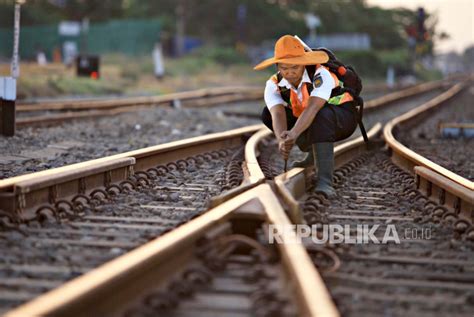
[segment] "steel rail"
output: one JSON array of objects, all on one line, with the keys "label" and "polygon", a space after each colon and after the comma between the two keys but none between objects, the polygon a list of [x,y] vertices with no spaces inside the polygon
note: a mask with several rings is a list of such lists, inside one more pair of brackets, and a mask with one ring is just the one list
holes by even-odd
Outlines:
[{"label": "steel rail", "polygon": [[[17,107],[17,112],[22,112],[48,110],[77,110],[77,107],[94,107],[94,104],[104,105],[114,105],[114,103],[120,105],[124,104],[126,105],[145,102],[148,103],[164,102],[172,102],[176,100],[198,99],[204,97],[211,97],[236,94],[256,94],[263,95],[262,90],[253,86],[233,86],[231,87],[226,87],[208,88],[190,91],[167,94],[162,96],[130,97],[114,97],[106,100],[94,98],[80,99],[68,99],[48,101],[19,101]],[[395,89],[403,89],[409,87],[397,86],[393,88],[388,88],[386,84],[376,84],[365,88],[368,92],[379,91],[389,91]]]},{"label": "steel rail", "polygon": [[[155,287],[171,276],[178,263],[182,265],[190,260],[196,248],[196,243],[217,224],[234,219],[251,216],[257,219],[262,219],[266,224],[283,225],[291,224],[269,184],[262,184],[257,187],[229,200],[192,221],[153,241],[51,291],[7,313],[4,317],[30,316],[34,315],[49,316],[97,316],[119,311],[125,303],[131,302],[150,287]],[[290,243],[288,235],[277,233],[283,242],[277,245],[288,279],[288,285],[296,295],[301,316],[340,316],[319,274],[314,267],[309,256],[301,243]]]},{"label": "steel rail", "polygon": [[[125,300],[137,295],[137,282],[143,289],[145,281],[150,281],[153,277],[157,284],[164,279],[160,274],[168,275],[171,267],[176,267],[176,263],[167,265],[163,259],[175,258],[170,256],[165,247],[179,249],[181,253],[186,253],[184,243],[188,245],[194,241],[195,234],[188,229],[202,224],[202,232],[207,232],[216,222],[220,222],[232,212],[228,208],[220,217],[215,214],[236,203],[240,206],[232,211],[241,217],[266,218],[268,223],[281,225],[294,223],[302,218],[295,219],[296,212],[293,208],[289,208],[289,219],[269,185],[264,184],[247,190],[239,195],[228,200],[191,222],[154,241],[100,267],[10,312],[5,316],[21,316],[32,312],[54,316],[84,314],[101,314],[116,309],[116,301],[109,299],[112,293],[115,299],[119,296]],[[302,245],[296,245],[283,243],[278,245],[284,262],[290,276],[290,282],[294,285],[303,316],[338,316],[337,310],[319,274],[314,267]],[[248,173],[247,184],[260,184],[266,179],[258,165],[258,145],[272,133],[266,128],[255,133],[247,143],[245,156]],[[298,185],[292,188],[301,191],[301,177],[303,169],[291,169],[286,175],[277,177],[276,182],[277,192],[288,205],[286,189],[297,178]],[[345,161],[348,153],[357,153],[366,149],[361,136],[360,138],[336,147],[336,163],[341,164]],[[369,131],[371,140],[379,132],[380,124]],[[150,277],[136,279],[138,272],[150,272]],[[149,262],[155,259],[161,264],[152,272],[150,267],[156,267]],[[178,257],[183,264],[190,257]],[[180,236],[180,239],[166,243],[175,236]],[[117,294],[117,288],[121,290],[121,294]],[[132,289],[128,286],[134,283]],[[130,288],[132,293],[126,293]],[[283,240],[288,237],[282,235]],[[100,298],[100,303],[95,302]]]},{"label": "steel rail", "polygon": [[[445,104],[451,98],[461,92],[465,85],[464,83],[459,83],[441,95],[418,107],[390,121],[384,128],[384,138],[387,145],[391,150],[391,157],[393,162],[412,174],[416,175],[417,182],[420,189],[429,197],[437,197],[440,203],[453,210],[467,220],[472,222],[474,215],[474,182],[471,181],[441,166],[411,150],[406,146],[397,141],[395,136],[398,130],[408,127],[418,122],[428,115],[430,111]],[[425,169],[414,169],[419,166]]]},{"label": "steel rail", "polygon": [[265,176],[259,165],[258,159],[259,153],[259,145],[273,133],[267,128],[263,126],[261,130],[255,133],[247,140],[244,151],[245,160],[242,166],[244,178],[241,185],[223,193],[215,197],[211,198],[210,206],[214,207],[256,186],[265,182]]},{"label": "steel rail", "polygon": [[[391,106],[394,102],[425,93],[441,88],[447,85],[445,81],[434,81],[406,87],[400,87],[400,90],[392,92],[382,96],[365,102],[364,107],[364,113],[367,113],[378,110],[382,108]],[[259,118],[260,114],[253,113],[249,113],[234,111],[224,111],[225,115],[248,117],[252,117]]]},{"label": "steel rail", "polygon": [[0,181],[0,209],[22,219],[28,219],[34,216],[34,209],[44,204],[53,204],[58,200],[78,194],[90,193],[92,190],[125,180],[137,171],[145,171],[150,168],[191,156],[210,151],[242,145],[245,136],[261,129],[263,125],[255,125],[229,131],[191,138],[123,153],[93,160],[6,179]]},{"label": "steel rail", "polygon": [[[18,126],[29,126],[39,124],[44,124],[61,123],[65,121],[76,120],[118,115],[124,113],[133,112],[146,109],[150,106],[148,105],[135,105],[131,106],[123,106],[102,110],[91,110],[69,111],[66,113],[44,115],[21,118],[17,119],[16,124]],[[221,104],[261,99],[261,94],[249,93],[247,94],[239,94],[212,96],[186,100],[179,103],[175,101],[170,103],[159,103],[154,105],[163,106],[173,105],[177,107],[190,108],[207,107],[219,104]]]},{"label": "steel rail", "polygon": [[253,96],[256,94],[263,95],[262,91],[253,87],[238,86],[234,87],[209,88],[192,91],[181,92],[149,97],[136,97],[116,98],[104,100],[63,100],[53,102],[21,104],[17,105],[17,112],[56,110],[85,110],[102,109],[142,105],[150,105],[166,103],[174,103],[177,101],[184,101],[209,97],[215,97],[225,95],[232,95],[237,94],[242,95],[249,94]]},{"label": "steel rail", "polygon": [[445,87],[451,82],[456,81],[461,81],[461,82],[474,79],[474,75],[462,74],[458,75],[453,75],[443,79],[424,83],[399,89],[399,91],[395,91],[378,98],[373,99],[366,102],[364,107],[364,111],[370,112],[394,102],[397,101],[414,96],[440,88]]},{"label": "steel rail", "polygon": [[266,138],[274,133],[265,127],[256,133],[250,138],[246,144],[245,151],[245,160],[244,173],[246,177],[250,183],[260,183],[265,180],[265,176],[260,167],[258,162],[259,150],[258,148],[260,143]]},{"label": "steel rail", "polygon": [[[40,103],[21,104],[17,106],[17,112],[54,111],[68,111],[68,113],[60,114],[52,114],[21,118],[17,119],[17,126],[28,126],[40,124],[52,124],[72,120],[84,119],[118,115],[119,114],[140,110],[153,105],[160,106],[205,107],[225,103],[254,100],[258,100],[262,98],[262,91],[253,87],[225,87],[221,88],[214,88],[149,97],[140,97],[114,98],[110,100],[68,100]],[[436,81],[417,85],[394,92],[367,102],[364,109],[369,112],[399,100],[415,95],[427,92],[443,86],[444,82],[440,81]],[[238,115],[234,113],[229,114]]]},{"label": "steel rail", "polygon": [[[243,169],[245,177],[245,183],[240,186],[233,189],[211,199],[211,206],[217,206],[221,203],[261,183],[266,179],[259,167],[257,159],[258,155],[253,158],[251,153],[258,153],[258,146],[263,139],[269,136],[272,132],[265,128],[262,131],[252,136],[247,143],[245,152],[246,156],[245,165]],[[393,93],[377,98],[366,103],[365,108],[369,111],[375,110],[385,105],[388,105],[393,102],[405,98],[437,89],[446,84],[442,81],[436,81],[412,86]],[[355,153],[341,152],[341,153],[345,154],[338,157],[340,161],[344,155],[345,158],[345,162],[351,159]],[[230,115],[236,115],[236,113],[229,112]]]},{"label": "steel rail", "polygon": [[378,109],[382,107],[386,107],[394,102],[398,101],[420,94],[432,91],[440,88],[446,85],[444,81],[435,81],[433,82],[429,82],[402,89],[403,90],[396,91],[372,100],[367,101],[364,106],[364,112],[371,112]]},{"label": "steel rail", "polygon": [[[302,218],[298,203],[291,198],[295,196],[300,197],[306,190],[305,181],[309,173],[309,169],[298,168],[294,168],[289,171],[280,175],[275,178],[276,189],[282,199],[286,204],[288,208],[288,214],[293,223],[302,223]],[[265,176],[258,162],[259,152],[259,145],[267,138],[273,134],[268,128],[264,128],[253,135],[246,144],[245,151],[244,175],[247,183],[252,184],[259,184],[265,181]],[[361,135],[360,137],[336,146],[335,151],[335,165],[338,167],[346,163],[356,156],[366,151],[366,145]],[[368,132],[368,136],[371,141],[381,132],[382,126],[379,122]],[[219,201],[223,201],[222,196]]]},{"label": "steel rail", "polygon": [[[145,285],[161,283],[177,265],[171,259],[184,263],[189,259],[194,243],[215,225],[232,218],[263,219],[269,224],[290,224],[300,220],[302,216],[290,210],[289,219],[270,185],[261,183],[265,178],[258,166],[258,144],[272,133],[264,129],[255,134],[247,145],[245,153],[249,188],[235,197],[223,202],[203,215],[156,240],[94,270],[10,312],[5,316],[19,316],[35,314],[57,316],[82,314],[100,314],[118,309],[117,298],[129,300],[139,295],[142,287],[151,287]],[[289,284],[294,286],[302,316],[338,316],[338,313],[319,274],[315,269],[307,253],[301,245],[283,243],[278,245],[279,251],[289,277]],[[292,169],[287,174],[276,177],[275,182],[278,194],[288,204],[285,195],[304,192],[301,187],[306,176],[303,169]],[[355,153],[360,153],[365,147],[361,138],[336,147],[336,166],[342,165]],[[139,164],[130,160],[116,161],[111,160],[104,163],[128,166]],[[381,130],[379,124],[369,132],[371,139]],[[261,126],[254,126],[253,132],[258,131]],[[179,250],[180,256],[169,256],[177,254],[175,250]],[[284,235],[280,235],[283,240],[288,238]],[[61,175],[66,179],[71,175]],[[118,158],[131,158],[127,156]]]},{"label": "steel rail", "polygon": [[[118,287],[127,291],[131,276],[135,277],[133,283],[137,283],[135,272],[150,271],[146,266],[154,258],[160,257],[159,272],[165,271],[169,274],[167,265],[163,261],[163,257],[170,259],[169,253],[162,251],[151,255],[149,250],[159,248],[174,247],[185,253],[183,243],[192,243],[194,234],[188,230],[201,222],[204,226],[201,232],[207,232],[211,227],[213,223],[220,222],[231,212],[229,208],[221,218],[214,215],[228,206],[239,205],[240,207],[234,211],[238,216],[255,218],[264,217],[268,223],[280,225],[288,225],[294,222],[291,211],[288,217],[273,190],[267,184],[259,185],[266,179],[258,165],[258,145],[272,134],[266,127],[253,135],[246,144],[245,151],[247,178],[243,185],[246,190],[234,197],[221,202],[219,206],[190,222],[151,243],[136,250],[66,284],[10,312],[5,316],[19,316],[34,311],[44,315],[60,316],[65,315],[72,316],[76,314],[99,314],[112,309],[111,305],[117,303],[108,299],[112,286],[115,291],[118,283],[123,283],[124,287]],[[299,304],[302,309],[302,316],[338,316],[337,310],[319,274],[313,265],[302,245],[297,245],[284,243],[278,245],[292,284],[298,297]],[[337,149],[337,154],[356,150],[361,151],[365,147],[361,138],[350,142],[350,146],[339,146],[341,150]],[[165,243],[177,235],[181,235],[181,242],[176,241]],[[121,295],[114,291],[114,298],[120,297],[127,298],[132,295]],[[370,139],[376,134],[377,126],[369,132]],[[289,172],[297,174],[303,169],[294,169]],[[286,235],[281,235],[282,240],[288,239]],[[139,281],[149,281],[151,278],[144,278]],[[100,298],[100,303],[93,302]],[[176,267],[176,262],[170,267]],[[155,269],[154,276],[158,274]],[[132,289],[137,290],[135,285]]]},{"label": "steel rail", "polygon": [[[290,218],[294,224],[303,223],[303,218],[300,206],[297,200],[304,195],[309,186],[307,181],[311,175],[311,168],[294,168],[287,172],[275,177],[275,181],[276,189],[282,199],[285,203],[287,207]],[[335,160],[335,168],[340,167],[355,157],[367,150],[366,145],[362,136],[357,138],[336,146],[334,150]],[[380,135],[382,130],[382,126],[381,123],[376,123],[367,134],[370,141],[372,141]]]}]

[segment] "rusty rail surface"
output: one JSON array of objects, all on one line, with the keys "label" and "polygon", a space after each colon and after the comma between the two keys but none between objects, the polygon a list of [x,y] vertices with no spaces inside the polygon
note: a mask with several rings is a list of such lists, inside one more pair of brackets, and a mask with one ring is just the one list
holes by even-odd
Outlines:
[{"label": "rusty rail surface", "polygon": [[[469,80],[474,77],[474,75],[464,74],[459,74],[455,75],[448,76],[441,80],[406,86],[400,86],[394,90],[396,90],[378,98],[370,100],[365,103],[364,110],[369,112],[397,101],[403,100],[403,99],[440,88],[450,86],[454,82],[460,82]],[[387,89],[383,89],[383,85],[378,85],[383,91],[387,91]],[[368,90],[364,86],[364,91]],[[369,91],[372,91],[371,87],[369,87]]]},{"label": "rusty rail surface", "polygon": [[[143,104],[172,103],[178,100],[183,101],[208,97],[213,97],[230,95],[249,94],[258,94],[263,97],[262,89],[252,86],[237,86],[233,87],[227,87],[209,88],[183,92],[173,93],[160,96],[136,97],[117,97],[105,100],[99,99],[89,98],[85,100],[69,99],[49,101],[33,101],[25,102],[20,100],[17,104],[17,112],[37,111],[54,110],[90,110],[102,107],[126,107],[132,105]],[[376,84],[365,87],[368,92],[399,90],[410,87],[400,85],[390,88],[385,84]]]},{"label": "rusty rail surface", "polygon": [[[120,310],[117,298],[123,299],[122,303],[128,303],[147,289],[164,281],[170,275],[170,271],[189,262],[195,252],[196,241],[216,225],[230,219],[259,219],[267,224],[291,224],[276,195],[268,184],[261,184],[266,180],[258,166],[258,147],[271,133],[259,125],[234,133],[241,135],[245,132],[257,132],[247,142],[245,152],[247,176],[242,185],[245,189],[236,197],[228,198],[202,216],[149,243],[86,274],[9,312],[6,316],[19,316],[28,315],[32,313],[48,316],[98,315]],[[303,246],[283,243],[277,245],[288,284],[295,296],[300,316],[335,316],[339,315],[319,274],[314,267]],[[79,163],[71,168],[61,168],[62,172],[46,171],[11,179],[4,183],[4,187],[19,183],[33,192],[37,186],[53,186],[58,183],[77,177],[77,167]],[[133,153],[125,153],[114,157],[87,162],[81,166],[90,175],[102,172],[112,166],[116,168],[135,166],[139,163],[140,156]],[[195,142],[184,142],[182,146],[192,144],[203,146]],[[179,250],[180,256],[169,256]],[[282,240],[287,238],[282,234]]]},{"label": "rusty rail surface", "polygon": [[[364,105],[364,112],[367,113],[378,110],[382,108],[390,106],[394,103],[398,101],[435,90],[446,86],[448,82],[444,81],[434,81],[406,87],[402,86],[398,87],[399,91],[393,91],[384,95],[365,102]],[[227,115],[260,118],[260,114],[256,113],[251,113],[232,111],[223,111]],[[386,91],[388,89],[382,89],[382,91]],[[382,85],[378,85],[376,86],[385,87]],[[364,92],[366,91],[364,87]]]},{"label": "rusty rail surface", "polygon": [[253,87],[246,87],[239,86],[235,87],[227,87],[203,89],[192,91],[174,93],[157,96],[143,97],[136,97],[116,98],[104,100],[62,100],[51,102],[44,102],[21,104],[17,105],[17,112],[64,110],[89,110],[106,109],[131,106],[142,105],[169,104],[179,101],[183,102],[189,100],[200,99],[208,97],[215,97],[227,95],[244,95],[249,94],[253,96],[256,94],[263,95],[262,91]]},{"label": "rusty rail surface", "polygon": [[[252,228],[274,224],[279,225],[303,222],[295,197],[304,195],[309,169],[293,169],[266,183],[262,170],[258,167],[259,145],[272,134],[260,125],[230,131],[232,136],[221,134],[217,137],[205,136],[135,151],[61,168],[8,179],[0,182],[0,201],[2,208],[5,201],[12,204],[10,212],[24,211],[41,201],[45,202],[82,191],[87,183],[86,191],[93,190],[84,179],[93,175],[93,186],[102,186],[106,183],[119,181],[139,170],[144,170],[152,166],[221,147],[242,144],[243,135],[255,133],[246,144],[244,170],[245,179],[242,185],[230,195],[217,202],[215,207],[188,223],[88,273],[9,312],[5,316],[27,316],[31,315],[60,316],[100,315],[122,312],[127,304],[137,299],[147,290],[161,286],[181,272],[183,267],[194,261],[199,242],[220,225],[227,224],[238,234],[249,233],[248,224]],[[294,294],[300,316],[340,316],[318,272],[301,244],[283,243],[277,245],[278,253],[290,293]],[[361,137],[335,147],[336,166],[342,165],[355,156],[365,151],[365,145]],[[424,168],[416,168],[416,174],[434,184],[445,184],[445,179]],[[380,132],[382,125],[378,124],[369,131],[370,138],[374,139]],[[281,238],[286,243],[287,236],[281,234]],[[69,188],[64,192],[59,192],[59,188]]]},{"label": "rusty rail surface", "polygon": [[[27,103],[18,105],[16,111],[20,112],[51,111],[67,111],[66,113],[42,115],[17,119],[16,123],[18,127],[40,124],[55,124],[71,120],[94,118],[108,116],[112,116],[124,113],[137,111],[152,106],[165,106],[200,107],[205,107],[223,103],[227,103],[243,101],[258,100],[263,97],[262,90],[254,87],[225,87],[221,88],[204,89],[193,91],[168,94],[160,96],[144,97],[113,98],[109,100],[68,100],[49,102]],[[441,81],[437,81],[417,85],[394,92],[367,102],[364,108],[369,112],[399,100],[430,91],[439,88],[445,84]]]},{"label": "rusty rail surface", "polygon": [[[164,283],[177,267],[184,267],[194,260],[197,241],[217,225],[229,221],[238,221],[244,219],[258,219],[266,224],[287,225],[295,222],[295,212],[291,207],[287,215],[276,194],[268,184],[263,184],[265,177],[258,166],[259,146],[271,133],[265,128],[254,134],[246,145],[246,161],[244,169],[248,171],[244,185],[250,183],[253,187],[234,197],[222,202],[216,207],[192,221],[153,241],[82,276],[11,311],[5,315],[10,317],[37,314],[44,316],[69,316],[109,314],[123,309],[120,303],[125,304],[132,301],[148,289]],[[277,245],[289,287],[296,296],[296,301],[300,316],[340,316],[319,274],[312,263],[302,244],[283,243]],[[342,162],[340,158],[348,153],[355,154],[365,150],[365,145],[361,137],[336,148],[336,162]],[[281,195],[284,189],[303,173],[304,169],[296,168],[276,179],[277,193]],[[371,139],[375,137],[381,129],[379,124],[368,133]],[[281,234],[283,242],[288,237]]]},{"label": "rusty rail surface", "polygon": [[164,164],[190,156],[213,150],[241,145],[245,136],[261,129],[263,125],[255,125],[225,132],[212,134],[164,144],[93,160],[16,177],[0,180],[0,209],[21,219],[29,219],[35,215],[35,210],[42,205],[53,204],[62,199],[76,195],[88,193],[98,188],[103,188],[115,183],[123,181],[138,171],[143,171],[160,164]]},{"label": "rusty rail surface", "polygon": [[67,111],[66,113],[52,114],[35,116],[20,118],[16,121],[17,126],[29,126],[39,124],[49,124],[60,123],[69,120],[85,119],[116,115],[145,109],[151,106],[170,106],[191,108],[198,107],[206,107],[221,104],[244,101],[257,100],[262,98],[262,92],[254,89],[248,91],[225,92],[211,93],[180,93],[154,97],[148,97],[148,99],[118,100],[94,101],[87,103],[83,101],[61,108],[60,105],[31,105],[20,107],[17,111],[21,112],[28,111],[59,110],[63,110]]},{"label": "rusty rail surface", "polygon": [[472,223],[474,219],[474,183],[471,181],[452,172],[411,150],[396,140],[395,136],[398,130],[417,123],[429,114],[430,110],[440,107],[451,98],[460,92],[466,85],[461,83],[456,85],[441,95],[418,107],[390,121],[384,128],[384,139],[392,153],[392,161],[404,169],[412,174],[416,174],[416,178],[419,189],[423,191],[426,196],[431,197],[436,197],[441,204],[447,207],[463,218]]},{"label": "rusty rail surface", "polygon": [[435,81],[433,82],[429,82],[402,89],[403,90],[396,91],[372,100],[367,101],[364,106],[364,112],[370,112],[380,108],[388,105],[396,101],[398,101],[420,94],[424,93],[443,87],[446,83],[443,81]]},{"label": "rusty rail surface", "polygon": [[[174,275],[178,266],[186,267],[195,257],[198,241],[219,224],[251,218],[269,224],[291,224],[269,184],[262,184],[218,206],[192,221],[157,239],[86,274],[7,313],[6,317],[39,315],[44,316],[98,316],[122,311],[123,305],[131,302],[151,288],[155,288]],[[277,247],[290,293],[296,294],[296,301],[300,316],[339,316],[336,308],[302,244],[279,243]],[[281,234],[281,239],[286,243],[286,236]]]},{"label": "rusty rail surface", "polygon": [[[145,109],[150,106],[145,106],[127,106],[105,110],[90,110],[69,112],[61,114],[57,114],[49,115],[20,118],[16,121],[17,126],[28,126],[38,124],[44,124],[61,123],[68,120],[84,119],[118,115],[123,113],[139,111]],[[194,99],[181,103],[182,107],[190,108],[197,107],[206,107],[214,105],[236,102],[261,99],[261,95],[249,94],[244,95],[242,94],[237,94],[233,95],[229,95],[213,97],[204,97],[201,99]]]}]

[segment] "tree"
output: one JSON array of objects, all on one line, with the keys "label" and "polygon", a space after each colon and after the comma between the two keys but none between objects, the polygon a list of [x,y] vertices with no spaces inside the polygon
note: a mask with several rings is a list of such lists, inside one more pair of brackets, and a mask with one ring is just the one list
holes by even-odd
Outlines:
[{"label": "tree", "polygon": [[[364,0],[333,0],[329,1],[295,0],[182,0],[185,11],[186,34],[198,37],[208,42],[223,45],[234,44],[237,39],[237,9],[239,5],[245,5],[247,14],[245,27],[247,31],[245,39],[247,44],[259,44],[266,40],[274,40],[284,34],[297,34],[303,36],[308,34],[304,19],[306,13],[311,12],[319,16],[323,25],[318,29],[318,34],[326,34],[350,32],[360,32],[370,34],[372,41],[372,46],[376,49],[392,49],[406,47],[405,27],[414,21],[417,12],[406,9],[385,9],[378,7],[369,7]],[[146,0],[66,0],[62,1],[42,0],[30,0],[23,6],[22,25],[49,24],[56,23],[64,19],[80,21],[84,17],[90,18],[91,23],[124,18],[160,18],[163,29],[174,35],[176,26],[176,7],[179,1],[173,0],[150,1]],[[11,27],[13,20],[13,0],[0,0],[0,27]],[[430,15],[427,13],[427,28],[434,34],[434,20],[430,23]]]}]

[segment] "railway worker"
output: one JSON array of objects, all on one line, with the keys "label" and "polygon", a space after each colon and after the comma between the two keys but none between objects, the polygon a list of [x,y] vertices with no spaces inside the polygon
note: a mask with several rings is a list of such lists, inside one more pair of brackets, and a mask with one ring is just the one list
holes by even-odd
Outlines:
[{"label": "railway worker", "polygon": [[274,52],[274,57],[268,59],[255,66],[254,70],[260,70],[276,63],[277,72],[266,83],[264,95],[266,106],[263,111],[261,117],[264,124],[273,131],[278,142],[279,153],[286,161],[295,142],[302,151],[309,152],[303,161],[293,163],[292,167],[305,167],[314,164],[318,172],[318,180],[316,186],[316,192],[321,192],[330,197],[334,197],[335,193],[332,179],[334,167],[334,142],[342,140],[350,136],[354,131],[357,125],[357,114],[352,97],[347,91],[340,95],[335,94],[339,85],[336,75],[320,65],[328,61],[328,54],[323,51],[306,51],[302,43],[296,38],[290,35],[285,35],[276,42]]}]

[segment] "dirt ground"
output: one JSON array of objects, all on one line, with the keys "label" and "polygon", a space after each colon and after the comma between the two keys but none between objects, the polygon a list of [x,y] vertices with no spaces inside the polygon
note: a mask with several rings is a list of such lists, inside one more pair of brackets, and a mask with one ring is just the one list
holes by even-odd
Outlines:
[{"label": "dirt ground", "polygon": [[[75,66],[70,67],[60,64],[48,64],[44,66],[40,66],[35,63],[21,63],[20,68],[20,76],[17,90],[18,100],[41,98],[105,96],[118,95],[153,95],[211,87],[238,85],[250,85],[257,84],[263,86],[271,71],[263,72],[253,71],[251,63],[244,63],[228,65],[223,65],[198,57],[189,56],[178,59],[165,59],[165,77],[161,79],[154,78],[152,57],[127,58],[121,55],[103,56],[100,69],[100,78],[96,80],[76,76]],[[10,72],[10,64],[0,64],[0,76],[8,76]]]}]

